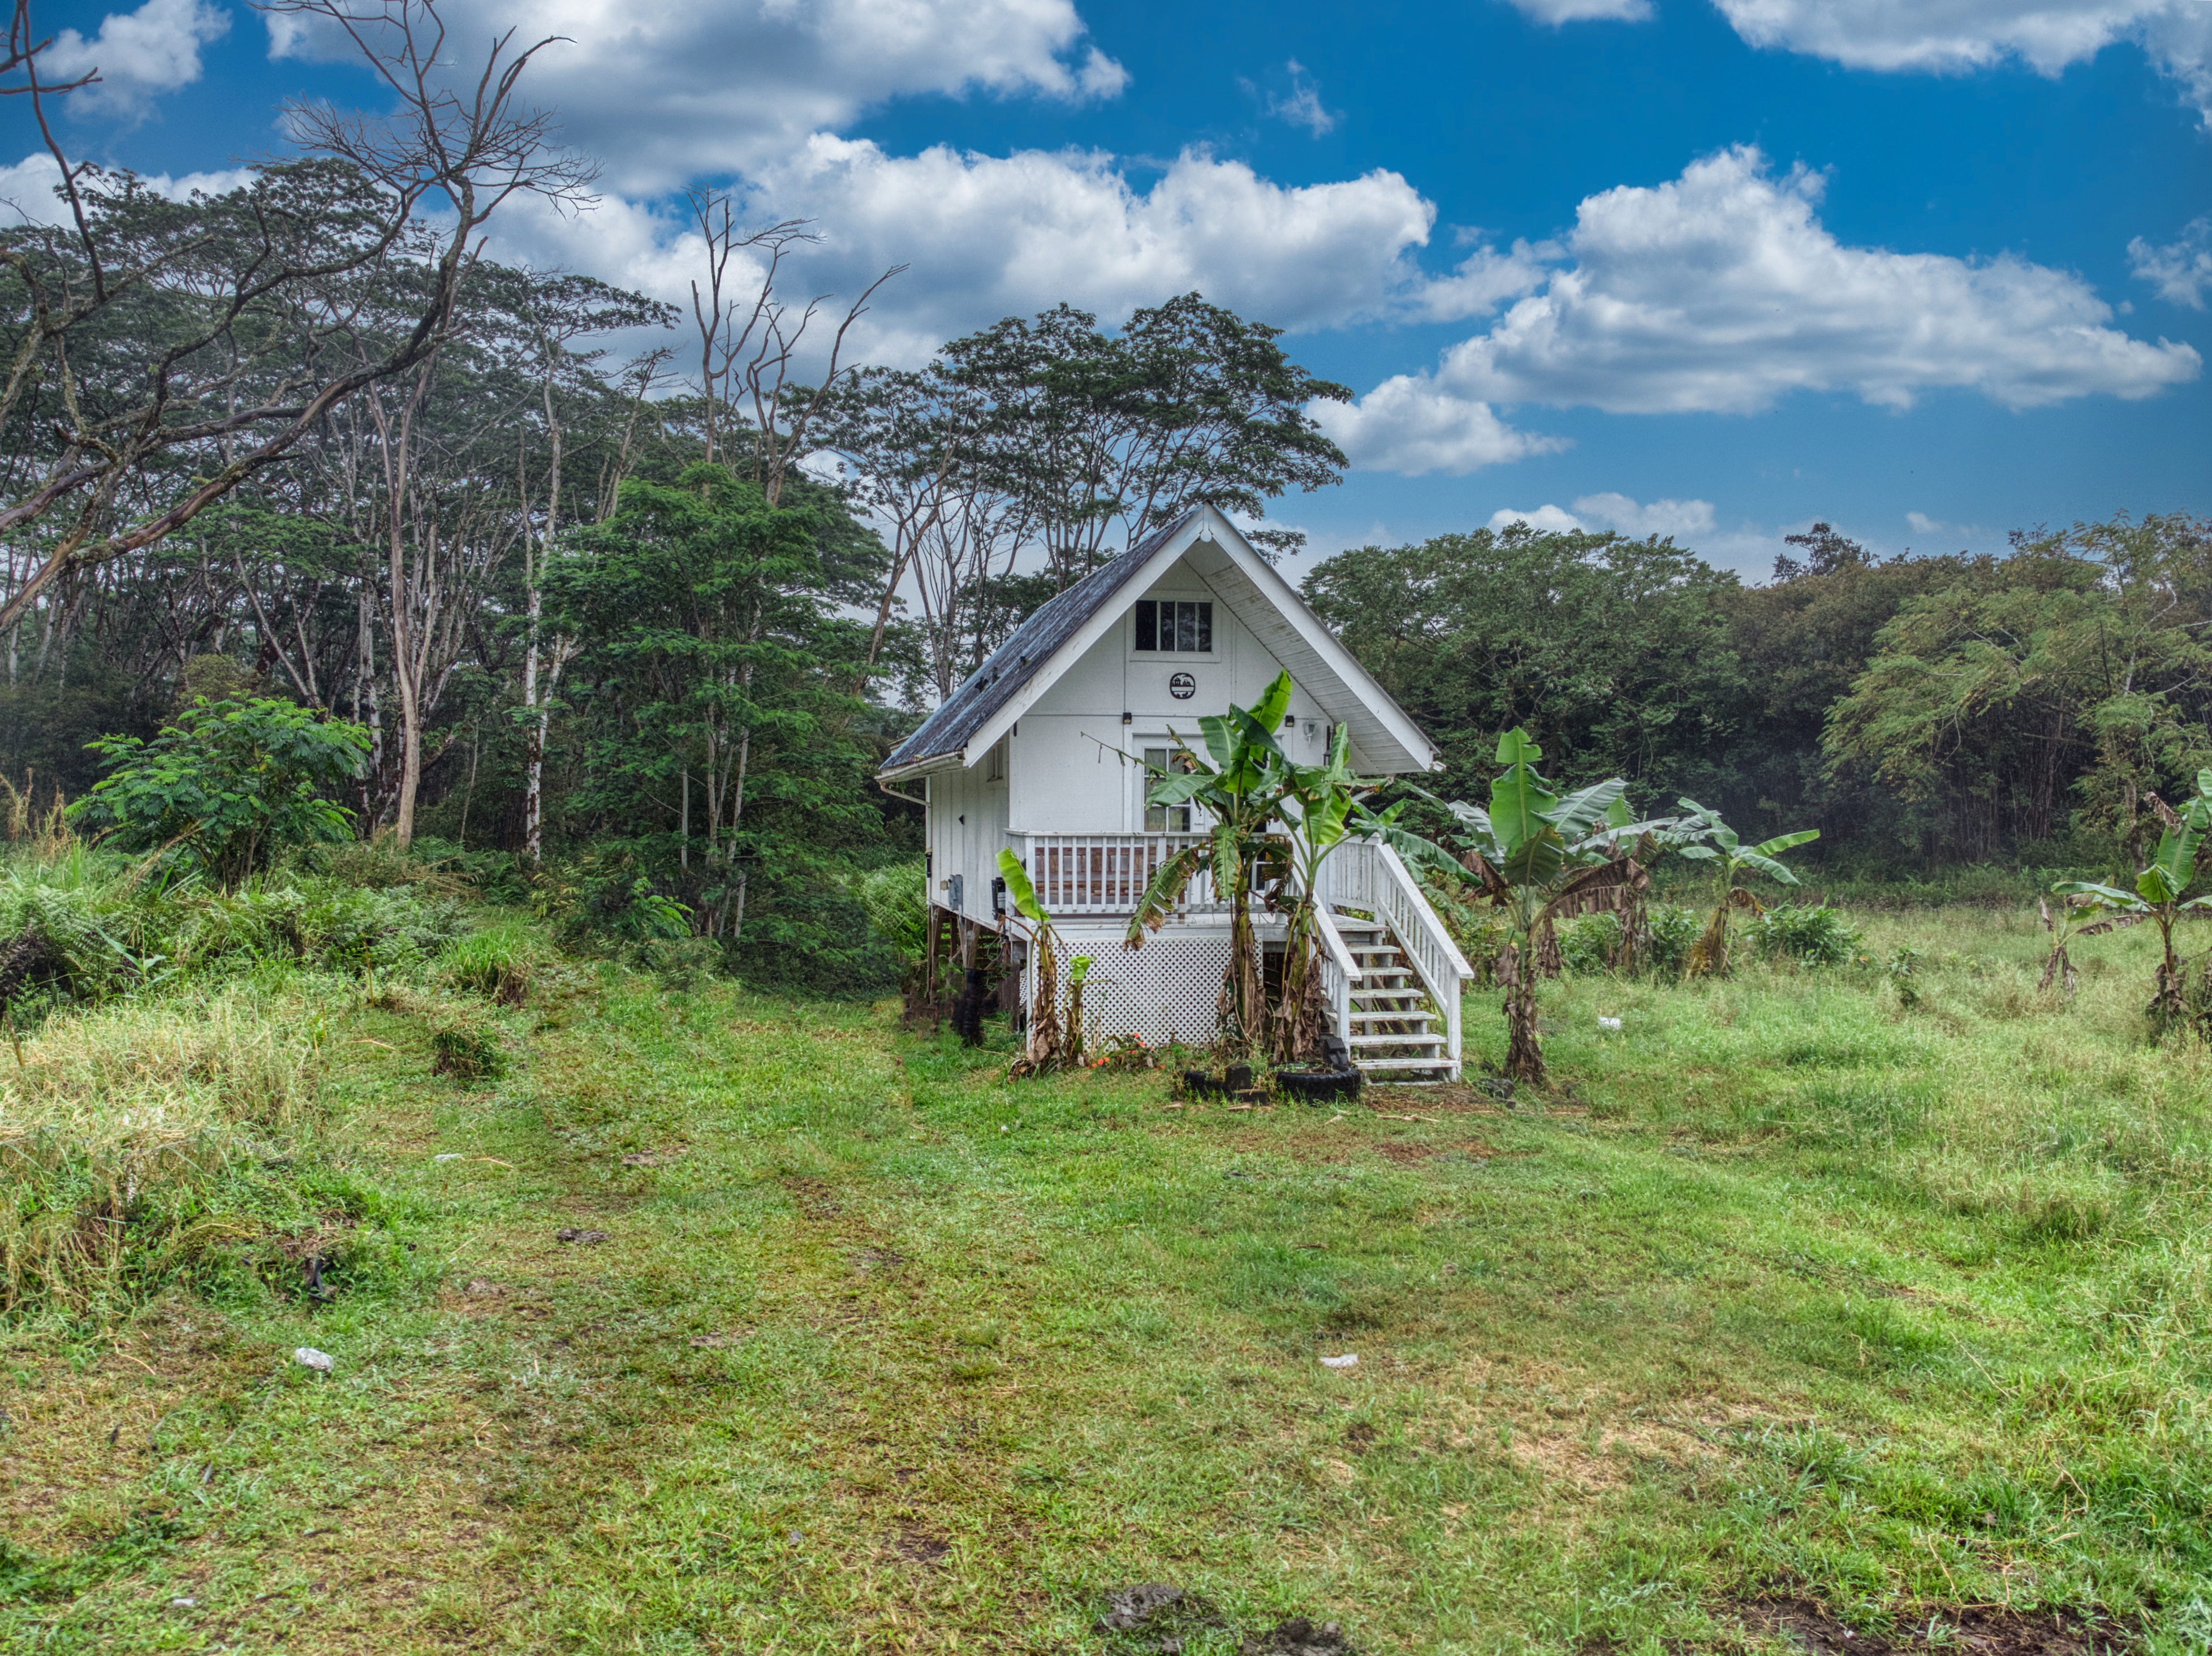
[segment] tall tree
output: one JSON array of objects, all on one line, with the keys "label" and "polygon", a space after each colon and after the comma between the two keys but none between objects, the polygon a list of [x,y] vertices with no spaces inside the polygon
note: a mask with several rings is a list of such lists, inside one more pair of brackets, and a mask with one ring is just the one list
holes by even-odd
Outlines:
[{"label": "tall tree", "polygon": [[[59,579],[161,540],[292,450],[343,401],[378,382],[416,373],[443,341],[456,294],[490,213],[517,192],[577,199],[588,185],[592,170],[547,143],[548,121],[518,103],[517,85],[538,45],[515,51],[511,33],[494,41],[471,94],[447,90],[444,27],[433,0],[273,0],[271,10],[343,35],[396,98],[394,114],[349,118],[321,103],[288,106],[293,135],[308,152],[334,160],[264,167],[252,182],[221,197],[175,204],[68,158],[52,135],[25,0],[19,0],[10,58],[58,168],[64,223],[0,234],[0,313],[10,317],[8,374],[0,391],[0,428],[19,434],[15,483],[0,507],[0,533],[31,533],[46,543],[40,563],[0,602],[0,632],[9,628]],[[322,349],[345,320],[316,302],[315,286],[407,256],[404,240],[427,205],[444,215],[412,325],[372,357]],[[135,347],[91,382],[77,342],[112,322],[127,331]]]}]

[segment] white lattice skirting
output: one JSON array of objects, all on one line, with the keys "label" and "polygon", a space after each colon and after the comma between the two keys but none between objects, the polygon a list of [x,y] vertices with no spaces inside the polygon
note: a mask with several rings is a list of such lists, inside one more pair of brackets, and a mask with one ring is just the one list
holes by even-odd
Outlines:
[{"label": "white lattice skirting", "polygon": [[[1218,998],[1230,954],[1227,926],[1215,927],[1172,926],[1133,952],[1122,947],[1121,929],[1096,932],[1072,928],[1056,931],[1056,956],[1064,998],[1071,957],[1088,954],[1092,962],[1085,989],[1085,1040],[1095,1044],[1133,1033],[1155,1046],[1174,1040],[1200,1046],[1214,1039]],[[1024,1003],[1034,1000],[1034,973],[1025,974]]]}]

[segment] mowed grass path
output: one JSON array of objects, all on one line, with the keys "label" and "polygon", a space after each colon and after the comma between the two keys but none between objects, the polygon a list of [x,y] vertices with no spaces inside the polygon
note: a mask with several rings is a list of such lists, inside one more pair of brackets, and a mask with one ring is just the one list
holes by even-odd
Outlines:
[{"label": "mowed grass path", "polygon": [[[10,1338],[0,1478],[0,1639],[23,1651],[1095,1651],[1103,1591],[1151,1580],[1202,1591],[1225,1618],[1186,1648],[1224,1650],[1292,1613],[1338,1621],[1365,1652],[1774,1648],[1742,1607],[1762,1594],[1819,1598],[1869,1634],[1912,1628],[1940,1645],[1959,1605],[2057,1606],[2175,1656],[2212,1637],[2211,1065],[2142,1041],[2148,941],[2133,934],[2081,946],[2089,976],[2072,1008],[2034,990],[2040,943],[2030,923],[1961,913],[1877,924],[1870,947],[1928,949],[1922,1006],[1906,1013],[1878,972],[1756,968],[1711,988],[1577,980],[1546,991],[1557,1090],[1509,1109],[1472,1091],[1385,1093],[1358,1111],[1171,1109],[1157,1075],[1006,1083],[1003,1059],[898,1034],[886,1010],[665,988],[609,968],[511,1017],[523,1062],[497,1089],[466,1093],[432,1077],[421,1023],[349,1000],[338,1018],[330,1141],[344,1169],[386,1195],[344,1239],[335,1301],[168,1299],[110,1336]],[[1470,1044],[1501,1049],[1491,996],[1469,1001]],[[301,1344],[334,1355],[327,1378],[289,1362]]]}]

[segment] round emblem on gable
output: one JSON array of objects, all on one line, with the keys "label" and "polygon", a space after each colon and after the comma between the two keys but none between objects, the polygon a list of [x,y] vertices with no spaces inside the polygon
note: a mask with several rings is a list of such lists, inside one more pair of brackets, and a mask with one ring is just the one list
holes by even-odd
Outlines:
[{"label": "round emblem on gable", "polygon": [[1172,697],[1179,701],[1188,701],[1195,695],[1197,687],[1194,676],[1191,673],[1181,671],[1173,674],[1169,682],[1169,690]]}]

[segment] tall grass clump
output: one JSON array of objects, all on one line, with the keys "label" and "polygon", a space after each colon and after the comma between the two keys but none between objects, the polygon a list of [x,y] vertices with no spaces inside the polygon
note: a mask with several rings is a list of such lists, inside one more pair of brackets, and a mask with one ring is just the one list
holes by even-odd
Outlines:
[{"label": "tall grass clump", "polygon": [[459,938],[447,949],[443,961],[444,974],[455,987],[502,1005],[520,1006],[526,1000],[532,979],[541,964],[542,951],[533,931],[520,919],[506,921]]},{"label": "tall grass clump", "polygon": [[0,1057],[0,1313],[50,1307],[82,1314],[188,1275],[221,1249],[313,1216],[313,1200],[281,1166],[290,1141],[310,1122],[325,1064],[321,1016],[304,990],[273,991],[237,985],[132,1000],[57,1016]]}]

